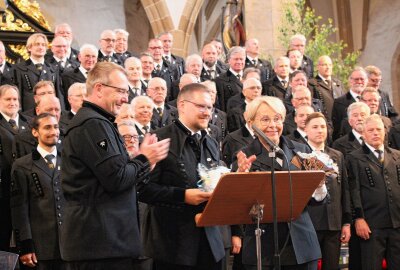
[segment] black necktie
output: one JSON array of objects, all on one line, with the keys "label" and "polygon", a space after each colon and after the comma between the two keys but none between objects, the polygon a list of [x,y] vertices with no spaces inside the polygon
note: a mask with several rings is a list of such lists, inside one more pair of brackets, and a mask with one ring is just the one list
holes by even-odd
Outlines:
[{"label": "black necktie", "polygon": [[144,130],[144,134],[147,134],[149,130],[148,126],[143,126],[142,129]]},{"label": "black necktie", "polygon": [[156,65],[156,70],[159,71],[161,70],[161,65],[159,64]]},{"label": "black necktie", "polygon": [[139,88],[133,88],[134,92],[134,93],[136,96],[139,95]]},{"label": "black necktie", "polygon": [[38,71],[42,71],[43,69],[43,64],[39,63],[37,64],[35,64],[35,66]]},{"label": "black necktie", "polygon": [[161,107],[157,107],[156,109],[160,117],[162,117],[163,113],[163,109]]},{"label": "black necktie", "polygon": [[193,138],[195,143],[198,145],[200,145],[201,138],[201,134],[197,133],[196,133],[192,135],[192,139]]},{"label": "black necktie", "polygon": [[283,87],[286,89],[287,88],[287,84],[286,80],[282,80],[281,82]]},{"label": "black necktie", "polygon": [[53,160],[55,156],[53,154],[49,154],[45,156],[45,159],[47,164],[50,169],[54,169],[55,166],[54,165],[52,161]]},{"label": "black necktie", "polygon": [[377,157],[380,163],[383,164],[384,161],[383,156],[383,151],[378,149],[375,150],[375,151],[378,155],[378,157]]},{"label": "black necktie", "polygon": [[170,64],[169,56],[167,54],[164,58],[165,61],[169,64]]},{"label": "black necktie", "polygon": [[212,69],[209,69],[208,72],[210,78],[214,79],[214,72],[216,72]]},{"label": "black necktie", "polygon": [[13,129],[13,130],[18,131],[18,127],[15,120],[13,119],[11,119],[8,121],[10,125]]},{"label": "black necktie", "polygon": [[326,83],[329,89],[333,88],[332,87],[331,82],[332,81],[328,79],[327,81],[326,79]]},{"label": "black necktie", "polygon": [[238,73],[236,76],[240,82],[241,77],[240,73],[239,75]]},{"label": "black necktie", "polygon": [[254,66],[258,65],[257,64],[257,60],[255,59],[252,60]]}]

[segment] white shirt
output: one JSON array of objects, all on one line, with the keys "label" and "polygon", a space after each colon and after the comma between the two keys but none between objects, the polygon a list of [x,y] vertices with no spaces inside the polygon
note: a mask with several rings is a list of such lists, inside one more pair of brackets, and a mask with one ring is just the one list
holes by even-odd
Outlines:
[{"label": "white shirt", "polygon": [[46,161],[45,156],[50,155],[48,154],[52,154],[55,157],[52,160],[53,165],[56,166],[57,160],[57,149],[55,146],[52,152],[48,152],[39,145],[37,147],[37,150],[42,157],[47,163],[47,159]]},{"label": "white shirt", "polygon": [[363,144],[363,140],[361,140],[362,135],[357,132],[356,130],[352,129],[352,132],[356,139],[358,140],[361,145]]},{"label": "white shirt", "polygon": [[361,101],[361,98],[357,98],[362,96],[360,95],[362,94],[358,94],[353,91],[352,92],[351,88],[349,92],[353,98],[358,102]]},{"label": "white shirt", "polygon": [[378,153],[374,150],[381,150],[382,152],[381,158],[384,159],[384,145],[382,145],[377,149],[373,147],[367,143],[364,144],[371,150],[371,152],[376,156],[374,157],[378,158]]},{"label": "white shirt", "polygon": [[87,74],[89,71],[85,69],[81,66],[79,66],[79,69],[84,76],[86,78],[87,78]]}]

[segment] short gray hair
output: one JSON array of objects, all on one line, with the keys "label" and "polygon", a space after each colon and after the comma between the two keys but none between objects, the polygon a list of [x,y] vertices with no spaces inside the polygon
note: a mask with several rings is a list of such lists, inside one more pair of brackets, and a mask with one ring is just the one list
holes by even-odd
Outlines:
[{"label": "short gray hair", "polygon": [[136,97],[132,99],[131,104],[133,110],[137,109],[136,108],[137,103],[140,101],[145,101],[152,106],[153,110],[155,107],[155,105],[153,101],[150,97],[146,96],[136,96]]},{"label": "short gray hair", "polygon": [[281,115],[282,116],[282,120],[284,121],[286,114],[286,109],[283,103],[279,98],[270,96],[261,96],[256,98],[248,104],[247,104],[245,113],[246,117],[246,121],[253,120],[254,120],[257,112],[259,108],[262,104],[266,104],[268,106],[277,113]]},{"label": "short gray hair", "polygon": [[362,108],[366,110],[368,113],[369,116],[370,114],[370,109],[366,103],[362,102],[355,102],[351,104],[350,104],[348,108],[347,109],[347,117],[350,118],[351,112],[356,109]]},{"label": "short gray hair", "polygon": [[230,59],[232,55],[239,53],[241,53],[245,55],[246,55],[246,52],[244,48],[239,46],[232,46],[234,47],[230,48],[229,53],[228,51],[227,59]]}]

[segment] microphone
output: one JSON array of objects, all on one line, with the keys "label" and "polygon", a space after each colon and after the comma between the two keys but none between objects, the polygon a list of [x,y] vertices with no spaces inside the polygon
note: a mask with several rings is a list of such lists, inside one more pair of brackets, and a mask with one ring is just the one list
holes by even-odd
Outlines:
[{"label": "microphone", "polygon": [[262,132],[259,128],[254,125],[252,125],[252,128],[256,135],[259,139],[267,144],[274,152],[283,154],[284,155],[285,155],[282,149],[277,145]]}]

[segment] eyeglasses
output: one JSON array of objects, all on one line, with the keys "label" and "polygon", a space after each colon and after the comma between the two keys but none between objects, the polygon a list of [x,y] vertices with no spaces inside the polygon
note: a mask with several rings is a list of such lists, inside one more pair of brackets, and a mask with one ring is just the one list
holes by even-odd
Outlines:
[{"label": "eyeglasses", "polygon": [[139,140],[139,136],[137,135],[124,135],[122,136],[126,142],[128,142],[133,141],[131,140],[137,141]]},{"label": "eyeglasses", "polygon": [[108,38],[103,38],[102,40],[107,42],[108,43],[113,42],[113,43],[117,40]]},{"label": "eyeglasses", "polygon": [[351,78],[351,80],[356,81],[365,81],[365,78]]},{"label": "eyeglasses", "polygon": [[378,83],[382,82],[382,79],[375,79],[369,78],[369,82],[370,81],[373,83]]},{"label": "eyeglasses", "polygon": [[121,94],[119,95],[124,95],[128,96],[129,94],[129,90],[122,88],[117,87],[102,83],[100,84],[107,87],[113,88],[117,90],[117,93]]},{"label": "eyeglasses", "polygon": [[194,105],[195,105],[195,107],[199,109],[199,111],[203,113],[207,111],[210,112],[212,112],[214,108],[212,106],[208,106],[206,105],[200,104],[187,100],[181,100],[187,102],[188,102]]},{"label": "eyeglasses", "polygon": [[261,117],[259,120],[262,125],[266,126],[270,125],[272,121],[276,124],[282,124],[282,120],[283,120],[281,116],[279,115],[276,116],[272,119],[266,116],[265,117]]},{"label": "eyeglasses", "polygon": [[164,48],[160,47],[149,47],[149,49],[154,50],[158,50],[156,49],[160,50]]}]

